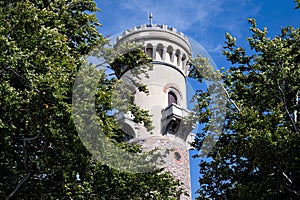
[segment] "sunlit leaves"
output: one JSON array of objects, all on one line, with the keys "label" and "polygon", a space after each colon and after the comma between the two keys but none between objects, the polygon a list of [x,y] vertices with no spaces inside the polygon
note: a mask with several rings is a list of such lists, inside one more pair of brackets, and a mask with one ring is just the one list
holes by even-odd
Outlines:
[{"label": "sunlit leaves", "polygon": [[[137,174],[123,173],[110,168],[95,160],[82,144],[74,125],[72,111],[72,91],[77,72],[84,62],[82,56],[89,54],[100,46],[104,47],[107,43],[98,31],[100,25],[96,18],[97,7],[94,1],[90,0],[34,0],[14,1],[0,1],[0,143],[1,147],[0,158],[0,199],[8,197],[15,199],[111,199],[117,198],[132,199],[174,199],[182,192],[176,187],[180,184],[168,174],[158,171],[147,174]],[[120,147],[135,152],[140,151],[139,146],[135,144],[129,145],[123,141],[124,134],[117,125],[113,116],[108,113],[113,109],[112,105],[113,91],[118,83],[116,78],[108,78],[105,73],[99,73],[98,84],[95,93],[95,99],[97,115],[97,122],[103,129],[106,135]],[[134,69],[137,76],[152,67],[148,64],[150,60],[141,50],[135,50],[121,57],[113,63],[111,68],[119,79],[123,72],[122,63],[129,69]],[[131,105],[136,117],[135,121],[150,127],[149,113]],[[140,91],[148,92],[144,85],[140,85]],[[138,68],[144,63],[147,68]],[[101,54],[100,49],[94,54]],[[106,50],[112,52],[112,47]]]},{"label": "sunlit leaves", "polygon": [[[299,52],[300,32],[299,28],[288,27],[282,28],[281,35],[269,38],[267,34],[267,28],[259,29],[254,19],[249,19],[252,36],[248,38],[250,53],[245,48],[237,46],[235,38],[226,32],[226,45],[223,53],[233,66],[225,71],[222,76],[229,99],[228,104],[228,111],[223,132],[213,151],[209,153],[208,158],[200,163],[200,172],[203,176],[200,179],[199,199],[211,198],[216,199],[269,199],[273,198],[282,199],[295,199],[299,198],[300,187],[299,160],[300,144],[298,114],[297,95],[299,91],[300,67],[299,62],[300,50]],[[197,94],[203,99],[198,101],[200,122],[204,123],[203,132],[198,134],[198,139],[195,144],[200,149],[205,136],[210,116],[208,104],[211,98],[204,96],[205,92]],[[195,74],[194,77],[206,78]],[[233,104],[234,103],[239,107],[238,111]]]}]

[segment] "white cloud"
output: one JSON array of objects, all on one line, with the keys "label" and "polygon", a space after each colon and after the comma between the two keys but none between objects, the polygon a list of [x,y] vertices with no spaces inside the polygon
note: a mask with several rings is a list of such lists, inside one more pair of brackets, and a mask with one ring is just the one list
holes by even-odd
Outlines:
[{"label": "white cloud", "polygon": [[135,21],[138,22],[142,21],[146,21],[146,16],[147,12],[152,12],[154,16],[153,21],[158,24],[167,24],[173,26],[182,31],[192,28],[193,24],[198,23],[198,22],[206,26],[212,17],[221,12],[222,8],[221,7],[222,1],[216,0],[205,1],[193,0],[186,1],[180,0],[176,1],[172,0],[154,1],[130,0],[132,1],[122,2],[121,5],[122,7],[131,11],[133,16],[136,16]]},{"label": "white cloud", "polygon": [[160,0],[162,1],[154,0],[150,1],[140,0],[132,0],[128,1],[122,1],[119,6],[131,12],[131,16],[122,16],[122,13],[119,13],[121,18],[123,18],[125,24],[135,23],[136,25],[147,22],[147,12],[152,12],[154,16],[153,21],[158,24],[167,24],[173,26],[182,31],[187,31],[191,29],[205,30],[209,27],[213,26],[220,27],[227,27],[230,29],[238,28],[238,23],[241,19],[245,20],[248,16],[255,15],[257,12],[259,7],[250,1],[230,0],[187,0]]},{"label": "white cloud", "polygon": [[103,17],[99,19],[103,26],[104,33],[115,34],[119,33],[127,29],[143,24],[149,23],[148,16],[149,11],[153,13],[153,23],[160,24],[166,24],[170,26],[175,27],[180,31],[192,37],[202,44],[211,53],[218,51],[220,51],[225,38],[224,39],[225,32],[230,32],[237,36],[243,37],[248,29],[246,18],[257,16],[260,10],[260,5],[254,2],[257,0],[211,0],[131,0],[127,1],[107,0],[98,0],[98,5],[102,10]]}]

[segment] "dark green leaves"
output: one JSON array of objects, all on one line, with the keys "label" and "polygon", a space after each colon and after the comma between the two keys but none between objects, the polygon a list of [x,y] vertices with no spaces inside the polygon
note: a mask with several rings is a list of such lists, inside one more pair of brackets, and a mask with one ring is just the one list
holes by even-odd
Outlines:
[{"label": "dark green leaves", "polygon": [[[200,173],[204,176],[200,178],[199,200],[208,198],[219,199],[298,199],[300,195],[299,181],[300,182],[299,165],[300,139],[298,113],[299,84],[300,74],[299,56],[300,28],[286,27],[281,30],[281,35],[271,38],[267,37],[267,29],[259,29],[254,19],[248,19],[251,26],[252,37],[248,38],[250,49],[255,51],[248,52],[243,48],[236,45],[236,39],[227,32],[226,37],[226,45],[223,53],[231,63],[232,67],[223,73],[224,89],[228,95],[228,111],[223,132],[213,151],[209,153],[207,159],[203,159],[200,165]],[[207,96],[205,92],[199,92],[198,99],[203,99],[198,101],[199,111],[199,120],[204,126],[196,141],[195,146],[200,150],[209,126],[209,120],[212,115],[209,106],[212,97]],[[196,78],[203,78],[196,73],[191,75]]]},{"label": "dark green leaves", "polygon": [[[110,168],[95,160],[82,143],[75,128],[72,113],[72,94],[73,86],[78,70],[83,63],[82,56],[92,53],[96,46],[106,44],[102,36],[98,31],[99,25],[95,14],[98,10],[93,0],[32,0],[16,1],[0,1],[0,143],[1,147],[0,158],[0,199],[29,199],[111,199],[115,198],[126,199],[144,199],[150,197],[154,199],[174,198],[182,192],[175,187],[180,184],[172,179],[171,175],[160,172],[145,174],[137,174],[123,173]],[[103,72],[96,90],[97,118],[99,123],[108,137],[121,147],[130,151],[140,151],[138,145],[129,145],[123,142],[124,134],[117,125],[113,117],[108,114],[111,109],[112,91],[117,83],[117,79],[109,79]],[[147,64],[150,60],[140,51],[134,51],[115,61],[113,69],[118,77],[124,72],[122,66],[135,67],[141,64]],[[137,117],[135,121],[140,122],[144,120],[146,125],[150,123],[147,112],[133,106]],[[144,70],[148,69],[136,70],[137,75]],[[146,91],[145,87],[141,85],[140,90]]]}]

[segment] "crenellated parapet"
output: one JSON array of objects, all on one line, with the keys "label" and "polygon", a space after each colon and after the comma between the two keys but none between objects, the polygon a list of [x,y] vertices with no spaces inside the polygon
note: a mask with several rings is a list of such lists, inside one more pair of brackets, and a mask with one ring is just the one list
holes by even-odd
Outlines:
[{"label": "crenellated parapet", "polygon": [[170,27],[166,25],[148,24],[150,25],[143,25],[132,28],[125,31],[119,36],[117,38],[114,47],[117,48],[120,44],[128,42],[135,42],[142,43],[144,47],[144,51],[149,57],[153,58],[153,62],[162,62],[168,66],[173,67],[179,71],[186,77],[189,69],[188,60],[191,55],[191,49],[188,38],[181,32],[177,32],[176,28]]}]

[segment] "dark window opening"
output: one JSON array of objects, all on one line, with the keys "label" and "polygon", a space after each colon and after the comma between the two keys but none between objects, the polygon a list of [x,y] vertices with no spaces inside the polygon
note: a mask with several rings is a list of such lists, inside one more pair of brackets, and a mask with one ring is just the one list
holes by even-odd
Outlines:
[{"label": "dark window opening", "polygon": [[179,152],[175,152],[174,155],[175,159],[178,161],[182,160],[181,159],[181,156]]},{"label": "dark window opening", "polygon": [[179,121],[175,120],[173,120],[170,122],[169,123],[166,128],[166,134],[170,134],[174,135],[176,134],[179,127]]},{"label": "dark window opening", "polygon": [[173,103],[177,104],[178,102],[177,101],[177,97],[173,92],[169,92],[168,95],[168,105],[171,105]]},{"label": "dark window opening", "polygon": [[125,133],[123,138],[123,142],[127,142],[135,137],[133,137],[133,136]]},{"label": "dark window opening", "polygon": [[153,49],[148,47],[146,49],[146,53],[149,57],[153,58]]}]

